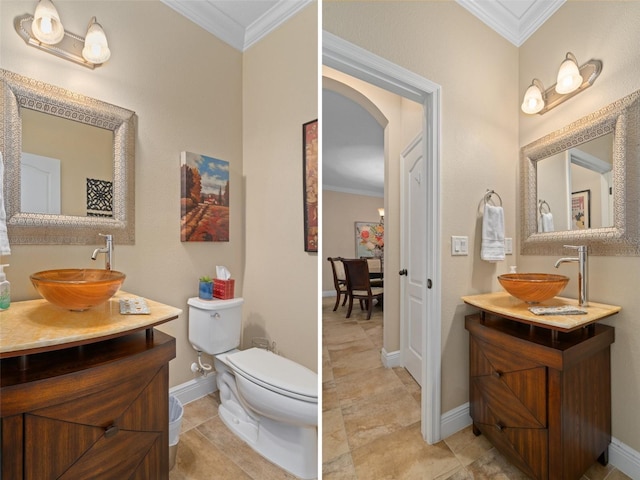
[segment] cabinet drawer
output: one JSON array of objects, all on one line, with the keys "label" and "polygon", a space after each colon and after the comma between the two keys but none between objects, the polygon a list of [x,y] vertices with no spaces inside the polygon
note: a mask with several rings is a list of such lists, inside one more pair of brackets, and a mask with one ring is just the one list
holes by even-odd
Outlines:
[{"label": "cabinet drawer", "polygon": [[475,422],[476,426],[500,452],[506,456],[511,462],[532,478],[539,480],[545,480],[549,478],[548,455],[548,431],[544,429],[516,429],[507,427],[499,428],[494,425],[487,425]]},{"label": "cabinet drawer", "polygon": [[[472,360],[470,385],[472,402],[472,416],[476,421],[504,426],[524,428],[547,428],[547,371],[545,367],[519,359],[514,355],[504,351],[498,351],[495,347],[471,337],[470,342],[470,353]],[[493,420],[484,420],[490,410],[500,414]]]}]

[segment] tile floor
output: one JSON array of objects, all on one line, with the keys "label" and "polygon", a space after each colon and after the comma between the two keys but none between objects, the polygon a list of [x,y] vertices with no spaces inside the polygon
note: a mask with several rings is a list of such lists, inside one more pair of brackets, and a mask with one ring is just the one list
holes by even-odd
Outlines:
[{"label": "tile floor", "polygon": [[[322,449],[322,476],[323,480],[440,479],[444,480],[489,479],[513,480],[528,478],[496,451],[484,436],[474,437],[470,426],[434,445],[427,445],[422,439],[420,432],[420,388],[403,368],[386,369],[381,363],[380,352],[382,345],[382,316],[380,308],[375,308],[371,320],[355,306],[350,320],[345,318],[346,307],[339,307],[336,313],[332,311],[336,297],[328,297],[323,300],[323,353],[322,375],[323,379],[322,426],[323,430]],[[611,466],[604,467],[597,463],[587,471],[582,480],[619,480],[630,478]]]},{"label": "tile floor", "polygon": [[295,477],[266,460],[231,432],[222,422],[217,413],[219,399],[217,392],[185,405],[175,465],[169,476],[170,480],[277,480],[295,479]]}]

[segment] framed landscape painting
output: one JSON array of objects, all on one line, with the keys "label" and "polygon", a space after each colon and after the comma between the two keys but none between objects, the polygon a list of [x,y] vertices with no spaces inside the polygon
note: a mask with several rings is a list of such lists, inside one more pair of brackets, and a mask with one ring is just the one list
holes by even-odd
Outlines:
[{"label": "framed landscape painting", "polygon": [[188,152],[182,152],[181,157],[181,242],[229,242],[229,162],[200,154]]}]

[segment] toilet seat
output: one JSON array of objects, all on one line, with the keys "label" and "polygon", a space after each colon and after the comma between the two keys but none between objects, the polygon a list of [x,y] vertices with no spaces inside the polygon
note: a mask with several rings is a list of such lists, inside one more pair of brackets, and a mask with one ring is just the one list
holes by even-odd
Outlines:
[{"label": "toilet seat", "polygon": [[234,372],[263,387],[282,395],[311,403],[317,403],[317,375],[310,370],[290,360],[263,349],[255,348],[250,349],[226,355],[227,362]]}]

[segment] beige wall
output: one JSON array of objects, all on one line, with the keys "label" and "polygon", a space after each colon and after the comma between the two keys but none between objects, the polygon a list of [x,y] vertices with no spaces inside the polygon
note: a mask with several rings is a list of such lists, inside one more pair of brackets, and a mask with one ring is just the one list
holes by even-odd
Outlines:
[{"label": "beige wall", "polygon": [[339,256],[353,259],[355,255],[355,222],[358,221],[375,223],[379,221],[377,209],[383,206],[384,198],[331,191],[323,188],[322,195],[322,206],[323,210],[322,225],[322,240],[323,256],[321,260],[322,274],[322,291],[335,294],[332,271],[327,258]]},{"label": "beige wall", "polygon": [[[504,200],[507,236],[515,237],[515,217],[516,171],[518,155],[518,49],[501,37],[454,2],[339,2],[325,1],[323,5],[323,28],[328,31],[424,77],[442,86],[441,190],[442,242],[442,411],[446,412],[468,401],[468,336],[463,326],[465,313],[471,311],[460,301],[460,296],[500,289],[495,275],[508,271],[513,258],[495,265],[479,260],[480,240],[479,205],[487,188],[496,190]],[[468,235],[470,244],[470,256],[450,257],[450,235]],[[399,190],[399,172],[388,177],[394,191],[388,191],[389,198],[397,198]],[[395,229],[399,228],[398,205],[390,209],[395,215]],[[385,322],[387,313],[385,301]]]},{"label": "beige wall", "polygon": [[246,195],[246,254],[244,295],[247,301],[245,308],[244,346],[249,346],[252,337],[265,335],[277,343],[277,349],[282,354],[317,372],[318,255],[304,252],[302,189],[302,124],[318,118],[317,19],[317,4],[313,3],[243,54],[243,98],[244,178]]},{"label": "beige wall", "polygon": [[[268,76],[273,69],[265,58],[261,64],[243,60],[243,54],[224,43],[158,1],[101,1],[83,2],[59,0],[56,5],[68,30],[82,35],[90,16],[96,15],[108,34],[112,56],[108,63],[92,71],[26,46],[13,29],[13,19],[34,7],[28,2],[3,0],[0,4],[0,67],[136,111],[138,118],[136,149],[136,245],[115,247],[115,267],[128,274],[123,290],[182,308],[182,316],[160,328],[177,338],[177,358],[170,363],[170,384],[174,386],[194,378],[189,366],[197,356],[188,341],[186,300],[197,295],[197,277],[215,274],[215,265],[226,265],[236,280],[236,296],[247,294],[245,314],[256,311],[272,313],[282,306],[282,295],[262,294],[244,286],[246,256],[260,250],[262,255],[279,253],[285,244],[290,251],[302,250],[302,212],[298,220],[288,208],[301,208],[301,173],[281,172],[283,166],[273,152],[261,156],[261,161],[274,175],[261,187],[247,186],[243,166],[243,114],[251,121],[256,113],[279,111],[279,121],[261,122],[259,135],[283,142],[285,129],[295,132],[286,138],[292,152],[287,158],[290,163],[300,164],[301,116],[296,106],[305,100],[299,97],[282,104],[274,93],[257,98],[243,91],[243,68],[259,76]],[[230,242],[226,243],[181,243],[179,234],[180,152],[186,150],[230,161],[231,194]],[[11,257],[2,257],[2,263],[11,263],[6,275],[12,283],[12,301],[39,298],[27,279],[30,273],[41,269],[68,267],[96,267],[90,258],[94,246],[26,246],[14,245]],[[264,192],[265,188],[280,189],[282,193],[277,211],[286,213],[299,228],[296,238],[282,239],[281,230],[266,229],[259,235],[245,236],[245,229],[253,225],[253,219],[264,214]],[[315,30],[306,31],[314,7],[310,7],[273,34],[281,43],[294,44],[309,57],[315,56]],[[300,294],[288,297],[310,331],[315,334],[315,270],[306,264],[303,270],[312,280],[301,289],[312,301]],[[297,70],[309,69],[310,59],[280,55],[276,61],[283,70],[293,68],[293,77],[306,84],[297,88],[307,93],[309,78],[315,107],[315,71],[303,77]],[[298,353],[283,349],[287,356],[306,364],[315,352]],[[301,322],[290,314],[283,316],[281,329],[286,330],[289,323],[294,331]],[[256,163],[252,151],[252,138],[246,138],[249,170]],[[252,48],[251,53],[272,42],[268,36]],[[309,106],[304,122],[318,114]],[[253,279],[267,276],[248,270]],[[300,42],[300,36],[314,39],[311,43]],[[265,281],[260,281],[262,289],[269,284]]]},{"label": "beige wall", "polygon": [[[580,65],[591,58],[603,60],[603,71],[592,87],[571,100],[542,116],[520,114],[519,145],[525,145],[578,119],[640,88],[640,31],[637,20],[640,16],[640,2],[583,2],[569,1],[520,48],[519,92],[523,93],[532,78],[538,77],[547,88],[554,83],[558,67],[567,51],[573,51]],[[640,273],[640,257],[593,257],[589,259],[590,300],[623,306],[621,313],[604,322],[616,327],[616,341],[612,348],[612,408],[613,436],[640,452],[640,419],[636,407],[640,402],[640,331],[638,324]],[[523,270],[553,271],[554,257],[521,256],[518,261]],[[567,296],[577,297],[577,268],[561,267],[562,273],[571,277]]]}]

